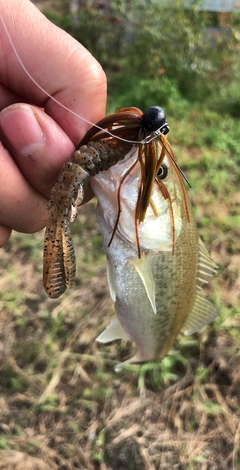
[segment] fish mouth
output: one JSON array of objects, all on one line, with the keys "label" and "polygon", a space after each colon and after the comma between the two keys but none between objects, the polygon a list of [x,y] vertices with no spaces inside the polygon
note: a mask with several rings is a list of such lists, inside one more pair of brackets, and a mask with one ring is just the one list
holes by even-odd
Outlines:
[{"label": "fish mouth", "polygon": [[[79,144],[77,148],[92,141],[99,141],[104,140],[113,142],[116,139],[116,146],[122,140],[138,147],[138,160],[140,164],[141,172],[141,178],[137,205],[136,210],[136,221],[138,224],[144,221],[147,209],[149,205],[154,183],[159,169],[166,153],[166,148],[168,143],[164,135],[168,132],[169,128],[168,123],[164,122],[160,129],[152,132],[143,127],[144,117],[147,114],[135,107],[129,108],[121,108],[113,114],[106,117],[101,120],[87,132]],[[159,156],[160,145],[161,143],[161,150]]]},{"label": "fish mouth", "polygon": [[[107,116],[91,127],[79,144],[77,149],[81,146],[87,144],[91,141],[105,141],[110,142],[123,153],[123,158],[134,145],[138,153],[137,159],[121,179],[117,196],[118,200],[118,210],[116,222],[108,246],[110,246],[116,232],[119,221],[121,211],[120,206],[120,195],[121,187],[126,177],[133,169],[138,161],[140,165],[140,180],[134,220],[138,257],[141,258],[141,253],[138,232],[138,227],[140,223],[144,221],[149,204],[155,212],[154,205],[151,200],[153,192],[153,187],[156,182],[159,190],[168,203],[170,213],[172,229],[172,253],[174,253],[174,216],[171,197],[164,182],[159,179],[157,175],[165,156],[166,156],[178,179],[180,184],[187,221],[190,221],[184,180],[189,184],[187,179],[176,161],[170,144],[165,136],[169,130],[169,126],[165,119],[165,113],[160,107],[150,107],[144,114],[140,109],[134,107],[122,108],[111,115]],[[155,123],[152,119],[151,109],[155,112],[160,113],[160,120],[158,121],[161,125],[156,130]]]}]

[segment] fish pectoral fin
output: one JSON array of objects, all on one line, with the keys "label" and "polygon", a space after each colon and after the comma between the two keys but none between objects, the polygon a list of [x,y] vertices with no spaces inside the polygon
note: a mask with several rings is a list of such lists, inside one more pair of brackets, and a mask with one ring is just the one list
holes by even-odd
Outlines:
[{"label": "fish pectoral fin", "polygon": [[217,266],[211,258],[202,240],[199,237],[199,254],[198,275],[198,286],[201,286],[200,287],[204,284],[208,282],[208,278],[215,274],[217,270]]},{"label": "fish pectoral fin", "polygon": [[199,293],[198,293],[192,310],[188,318],[184,324],[181,330],[186,335],[190,335],[197,331],[209,323],[215,320],[218,314],[217,310],[216,310],[215,306]]},{"label": "fish pectoral fin", "polygon": [[154,313],[156,314],[157,313],[155,297],[155,282],[153,276],[152,271],[146,257],[144,256],[143,255],[141,259],[130,258],[130,261],[134,266],[140,277],[142,281],[147,295],[151,305]]},{"label": "fish pectoral fin", "polygon": [[117,339],[121,339],[130,340],[130,338],[122,327],[117,318],[114,318],[104,331],[96,338],[96,342],[97,341],[101,343],[107,343]]},{"label": "fish pectoral fin", "polygon": [[112,278],[113,278],[111,270],[111,266],[109,261],[107,257],[106,261],[107,275],[108,284],[111,297],[114,303],[116,300],[116,294],[115,289],[112,282]]}]

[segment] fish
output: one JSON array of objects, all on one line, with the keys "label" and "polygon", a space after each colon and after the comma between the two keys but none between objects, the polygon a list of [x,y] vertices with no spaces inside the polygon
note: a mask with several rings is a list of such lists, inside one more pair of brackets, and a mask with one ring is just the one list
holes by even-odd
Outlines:
[{"label": "fish", "polygon": [[195,218],[185,185],[187,180],[176,160],[169,142],[166,136],[170,130],[164,110],[157,106],[152,106],[144,113],[137,108],[124,108],[100,121],[87,132],[71,158],[63,167],[53,191],[50,206],[50,215],[45,235],[44,264],[44,287],[50,298],[57,298],[73,283],[75,272],[75,253],[68,224],[75,219],[78,208],[84,200],[84,189],[89,182],[98,201],[97,218],[102,234],[103,243],[106,254],[107,276],[110,293],[116,310],[116,316],[107,328],[97,338],[98,343],[107,343],[117,339],[129,340],[135,343],[137,350],[133,357],[115,366],[116,372],[131,363],[161,359],[168,353],[180,331],[191,334],[216,318],[218,310],[203,296],[202,287],[216,271],[216,266],[198,235]]},{"label": "fish", "polygon": [[[148,206],[141,222],[137,222],[136,215],[142,178],[141,165],[138,158],[138,151],[134,146],[122,160],[107,170],[99,173],[91,179],[91,186],[98,200],[97,219],[101,230],[107,262],[107,277],[111,296],[115,306],[116,316],[107,327],[97,338],[98,343],[106,343],[119,339],[129,340],[135,344],[137,350],[133,357],[117,365],[114,370],[119,371],[127,364],[144,362],[154,360],[160,360],[168,353],[180,331],[190,335],[215,319],[218,313],[214,305],[203,295],[202,286],[215,274],[217,267],[199,236],[193,211],[184,183],[184,176],[170,153],[166,151],[160,166],[153,177],[153,183]],[[165,145],[160,138],[153,142],[158,160],[162,154]]]}]

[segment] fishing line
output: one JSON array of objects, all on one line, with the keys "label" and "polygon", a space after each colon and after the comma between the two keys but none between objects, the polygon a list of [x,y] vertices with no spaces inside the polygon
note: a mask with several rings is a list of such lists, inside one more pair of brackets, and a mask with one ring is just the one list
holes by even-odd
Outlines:
[{"label": "fishing line", "polygon": [[141,142],[129,140],[119,137],[121,136],[116,136],[108,130],[101,127],[96,124],[95,124],[83,117],[76,113],[72,110],[59,101],[44,89],[31,75],[28,71],[21,59],[19,55],[11,37],[9,33],[6,25],[1,15],[0,14],[0,19],[6,34],[13,50],[22,68],[31,81],[47,96],[64,109],[76,117],[82,120],[88,124],[97,128],[101,131],[103,131],[115,139],[128,143],[137,144],[141,143]]},{"label": "fishing line", "polygon": [[57,104],[68,112],[90,125],[96,128],[100,131],[103,131],[111,137],[120,141],[128,143],[137,144],[147,144],[155,139],[159,139],[164,147],[169,156],[179,171],[182,176],[191,189],[191,185],[181,169],[173,157],[161,138],[161,128],[151,134],[141,141],[134,141],[123,138],[114,134],[108,130],[96,124],[81,116],[66,106],[54,97],[49,93],[34,79],[25,66],[21,58],[18,53],[13,41],[10,35],[6,25],[1,14],[0,19],[8,39],[11,46],[20,65],[25,73],[32,82],[47,96]]}]

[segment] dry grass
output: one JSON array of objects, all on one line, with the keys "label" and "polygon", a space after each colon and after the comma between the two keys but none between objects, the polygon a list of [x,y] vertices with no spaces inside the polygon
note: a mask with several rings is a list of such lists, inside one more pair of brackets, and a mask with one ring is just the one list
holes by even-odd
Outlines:
[{"label": "dry grass", "polygon": [[[66,294],[59,301],[47,299],[42,287],[41,261],[43,233],[27,236],[15,234],[1,253],[2,273],[1,277],[0,360],[0,468],[13,469],[61,469],[113,470],[232,469],[237,470],[240,464],[239,423],[240,374],[238,346],[239,315],[222,316],[223,322],[218,320],[219,327],[207,326],[200,335],[200,346],[197,335],[192,338],[178,338],[176,349],[161,365],[152,363],[147,367],[133,366],[119,374],[113,373],[113,364],[130,354],[132,346],[124,342],[105,347],[97,345],[94,339],[109,321],[113,311],[107,288],[103,255],[100,248],[100,239],[94,213],[94,204],[91,203],[82,209],[79,223],[73,227],[79,267],[76,282],[76,289]],[[230,312],[234,311],[239,280],[238,256],[240,245],[232,256],[213,230],[213,257],[229,266],[215,281],[215,291],[212,295],[217,303],[228,300],[223,307]]]},{"label": "dry grass", "polygon": [[[43,234],[25,235],[14,233],[10,241],[1,251],[0,268],[0,469],[29,470],[234,470],[240,470],[240,356],[239,352],[240,224],[239,165],[229,166],[234,156],[218,151],[204,154],[204,150],[193,149],[189,152],[176,149],[194,187],[191,193],[200,230],[216,263],[220,266],[219,274],[207,291],[219,309],[220,315],[216,322],[189,338],[179,337],[175,344],[175,349],[161,364],[151,363],[147,366],[131,366],[116,375],[112,365],[133,354],[132,345],[120,341],[110,346],[97,345],[95,338],[109,322],[113,309],[107,286],[104,258],[92,203],[82,208],[78,223],[73,226],[78,264],[76,288],[57,301],[46,298],[42,285],[42,256]],[[187,126],[183,123],[182,136]],[[46,0],[40,6],[49,6]]]}]

